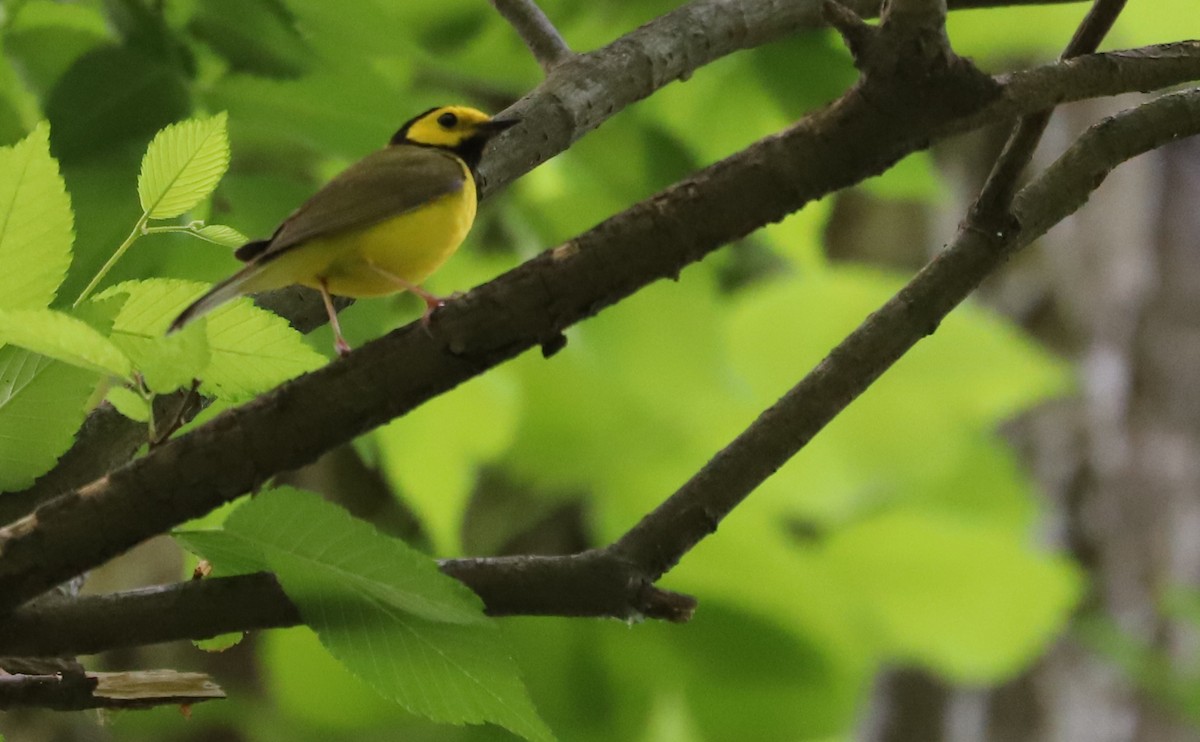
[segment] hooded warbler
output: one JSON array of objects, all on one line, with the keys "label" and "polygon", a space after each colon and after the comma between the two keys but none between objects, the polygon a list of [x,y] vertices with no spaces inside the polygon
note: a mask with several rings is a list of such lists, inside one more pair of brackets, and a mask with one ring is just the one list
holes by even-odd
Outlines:
[{"label": "hooded warbler", "polygon": [[349,350],[340,328],[330,295],[360,298],[409,291],[426,301],[423,323],[442,301],[418,286],[455,252],[470,229],[476,213],[477,197],[476,171],[489,138],[520,122],[515,119],[498,120],[465,105],[432,108],[404,124],[385,147],[348,167],[291,214],[269,239],[249,242],[234,253],[248,265],[197,299],[171,323],[170,333],[236,296],[300,284],[320,290],[335,337],[335,349],[344,356]]}]

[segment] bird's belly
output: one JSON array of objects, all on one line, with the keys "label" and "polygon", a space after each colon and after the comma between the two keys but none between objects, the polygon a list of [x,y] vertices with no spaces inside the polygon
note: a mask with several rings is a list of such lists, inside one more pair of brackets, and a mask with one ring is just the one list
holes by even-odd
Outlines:
[{"label": "bird's belly", "polygon": [[304,282],[315,288],[320,279],[324,278],[331,293],[351,297],[365,297],[392,294],[404,288],[388,276],[394,276],[408,284],[419,285],[449,258],[459,247],[472,225],[476,210],[476,199],[472,188],[465,188],[458,192],[445,196],[415,210],[365,228],[314,241],[303,248],[308,253],[330,256],[329,264],[311,273],[317,280]]}]

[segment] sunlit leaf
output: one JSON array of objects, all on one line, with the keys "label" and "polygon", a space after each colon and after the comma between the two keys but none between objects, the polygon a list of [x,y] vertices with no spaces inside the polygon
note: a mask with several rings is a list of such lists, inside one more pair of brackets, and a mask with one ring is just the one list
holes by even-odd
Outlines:
[{"label": "sunlit leaf", "polygon": [[126,417],[136,421],[145,423],[149,421],[152,413],[149,401],[144,397],[128,387],[122,386],[114,386],[107,391],[105,398],[116,410]]},{"label": "sunlit leaf", "polygon": [[17,309],[42,308],[51,303],[70,263],[73,234],[73,213],[57,163],[49,154],[49,127],[43,123],[17,145],[0,149],[0,267],[0,308]]},{"label": "sunlit leaf", "polygon": [[220,113],[207,119],[192,119],[168,126],[157,134],[150,144],[143,159],[138,179],[138,192],[142,208],[153,219],[171,218],[183,214],[212,193],[228,167],[230,154],[226,129],[226,113]]},{"label": "sunlit leaf", "polygon": [[129,358],[111,341],[85,322],[65,313],[47,309],[26,309],[22,310],[0,310],[0,342],[15,345],[102,374],[110,374],[120,377],[128,377],[132,369]]},{"label": "sunlit leaf", "polygon": [[[174,380],[180,386],[199,375],[203,381],[200,391],[227,400],[246,400],[302,373],[320,367],[327,360],[311,348],[284,318],[257,307],[248,299],[237,299],[217,309],[202,320],[207,344],[207,364],[198,370],[196,364],[202,356],[200,343],[189,341],[175,348],[170,338],[164,341],[166,328],[182,310],[208,288],[206,284],[172,279],[150,279],[119,284],[99,294],[98,299],[125,294],[130,296],[114,324],[114,338],[138,360],[149,367],[159,364],[167,382]],[[195,328],[188,326],[176,334],[184,336],[199,331],[200,323]]]},{"label": "sunlit leaf", "polygon": [[326,363],[326,358],[312,349],[284,318],[256,306],[248,299],[242,297],[214,310],[206,319],[211,359],[204,373],[201,391],[228,400],[244,400],[259,394],[303,373],[319,368]]},{"label": "sunlit leaf", "polygon": [[169,323],[194,293],[194,284],[163,279],[149,279],[142,281],[128,281],[109,288],[96,296],[94,301],[104,301],[123,296],[124,301],[113,322],[111,338],[131,359],[148,387],[158,393],[165,393],[191,384],[192,380],[200,377],[210,358],[207,336],[202,323],[197,323],[169,336],[165,334]]},{"label": "sunlit leaf", "polygon": [[95,387],[96,377],[93,372],[63,363],[14,346],[0,347],[0,491],[18,490],[30,485],[36,477],[50,470],[61,455],[68,449],[85,415],[85,407]]},{"label": "sunlit leaf", "polygon": [[200,227],[197,233],[199,237],[219,245],[236,248],[245,244],[249,239],[235,229],[225,225],[211,224]]}]

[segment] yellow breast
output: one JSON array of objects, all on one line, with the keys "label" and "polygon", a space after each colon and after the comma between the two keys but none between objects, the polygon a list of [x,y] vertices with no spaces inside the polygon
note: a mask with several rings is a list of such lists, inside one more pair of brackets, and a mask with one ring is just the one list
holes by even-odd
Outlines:
[{"label": "yellow breast", "polygon": [[456,251],[468,233],[475,217],[477,200],[474,181],[468,171],[462,189],[407,212],[367,227],[312,240],[289,251],[264,267],[263,286],[297,283],[316,288],[323,279],[332,294],[358,298],[391,294],[403,289],[400,284],[384,276],[390,274],[413,286],[422,283]]}]

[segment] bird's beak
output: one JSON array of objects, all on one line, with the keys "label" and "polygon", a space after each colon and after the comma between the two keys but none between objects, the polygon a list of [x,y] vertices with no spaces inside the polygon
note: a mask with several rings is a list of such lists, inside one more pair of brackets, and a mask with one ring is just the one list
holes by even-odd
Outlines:
[{"label": "bird's beak", "polygon": [[520,123],[520,119],[514,118],[507,118],[505,119],[492,119],[477,125],[477,130],[485,136],[490,138]]}]

